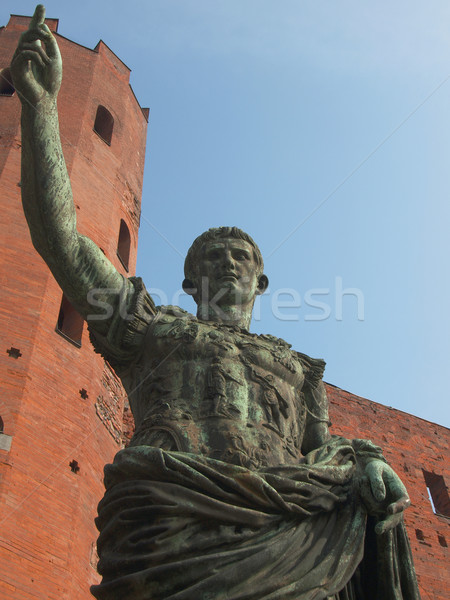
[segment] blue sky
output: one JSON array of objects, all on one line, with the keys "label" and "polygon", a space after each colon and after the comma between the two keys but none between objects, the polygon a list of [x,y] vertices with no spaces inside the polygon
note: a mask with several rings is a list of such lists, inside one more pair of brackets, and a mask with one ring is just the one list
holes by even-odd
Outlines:
[{"label": "blue sky", "polygon": [[[271,292],[262,298],[251,330],[275,334],[289,341],[295,349],[327,360],[326,380],[353,393],[448,426],[450,413],[447,389],[450,351],[449,280],[448,276],[450,192],[450,3],[443,1],[376,2],[316,0],[186,0],[72,1],[47,1],[47,16],[60,19],[59,33],[92,49],[101,38],[132,69],[131,84],[142,106],[150,107],[147,153],[137,272],[164,302],[173,302],[183,278],[183,258],[192,240],[209,226],[238,225],[254,237],[265,257]],[[8,0],[0,7],[0,24],[7,24],[10,14],[33,14],[33,2]],[[181,297],[181,306],[194,311],[192,299]]]}]

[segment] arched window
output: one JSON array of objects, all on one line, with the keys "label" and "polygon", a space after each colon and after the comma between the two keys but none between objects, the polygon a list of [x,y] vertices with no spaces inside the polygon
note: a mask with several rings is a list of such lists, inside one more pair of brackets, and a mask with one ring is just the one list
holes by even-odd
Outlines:
[{"label": "arched window", "polygon": [[111,142],[114,124],[114,119],[111,113],[103,106],[99,105],[98,107],[94,124],[94,131],[110,146]]},{"label": "arched window", "polygon": [[5,96],[12,96],[15,91],[12,81],[11,75],[9,67],[1,70],[0,75],[0,95]]},{"label": "arched window", "polygon": [[123,219],[121,219],[120,226],[118,241],[117,250],[117,255],[125,269],[128,271],[129,265],[129,261],[131,241],[130,233],[128,227]]},{"label": "arched window", "polygon": [[0,433],[1,435],[4,431],[4,423],[2,417],[0,417]]},{"label": "arched window", "polygon": [[79,347],[81,346],[82,334],[84,321],[82,316],[78,313],[63,293],[56,329],[56,331],[59,333],[69,341]]}]

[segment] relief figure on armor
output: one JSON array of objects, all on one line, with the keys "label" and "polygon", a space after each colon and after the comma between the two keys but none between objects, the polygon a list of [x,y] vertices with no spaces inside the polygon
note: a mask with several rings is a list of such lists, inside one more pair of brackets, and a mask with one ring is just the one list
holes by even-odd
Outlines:
[{"label": "relief figure on armor", "polygon": [[[94,348],[111,364],[126,389],[137,427],[130,446],[117,454],[112,465],[105,466],[105,494],[98,507],[98,568],[103,580],[90,591],[99,600],[417,600],[419,596],[402,514],[410,503],[406,489],[377,446],[370,441],[330,435],[326,392],[322,377],[326,363],[295,351],[283,339],[249,332],[254,299],[268,288],[261,253],[251,237],[236,227],[217,227],[197,237],[186,255],[184,288],[197,304],[196,316],[176,307],[156,307],[139,277],[124,278],[91,239],[78,232],[72,192],[59,137],[57,98],[62,78],[62,63],[56,40],[44,22],[44,6],[38,5],[28,31],[22,35],[10,68],[22,107],[22,201],[33,244],[76,309],[86,318]],[[113,307],[107,315],[103,306]]]},{"label": "relief figure on armor", "polygon": [[227,387],[227,379],[231,380],[240,385],[242,384],[227,371],[223,367],[220,357],[215,357],[212,361],[207,379],[207,399],[212,400],[212,410],[208,407],[207,412],[208,416],[219,416],[233,418],[232,412],[239,412],[238,408],[228,402]]},{"label": "relief figure on armor", "polygon": [[283,431],[282,420],[282,416],[287,419],[288,413],[288,404],[279,394],[275,386],[276,381],[273,375],[269,373],[265,377],[260,375],[252,368],[252,374],[255,380],[260,382],[262,389],[262,402],[266,415],[268,426],[274,426],[281,435]]}]

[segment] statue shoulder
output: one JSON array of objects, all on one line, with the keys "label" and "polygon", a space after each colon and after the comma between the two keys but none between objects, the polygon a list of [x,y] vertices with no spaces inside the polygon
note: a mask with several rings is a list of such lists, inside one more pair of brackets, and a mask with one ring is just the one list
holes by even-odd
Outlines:
[{"label": "statue shoulder", "polygon": [[262,334],[257,337],[263,342],[268,343],[274,347],[278,353],[283,354],[286,358],[289,353],[293,361],[300,363],[305,375],[305,383],[312,389],[316,388],[319,383],[322,379],[326,364],[324,360],[320,358],[313,358],[303,353],[293,350],[291,345],[283,339],[269,334]]},{"label": "statue shoulder", "polygon": [[326,364],[324,360],[320,358],[319,359],[310,357],[307,355],[299,352],[295,352],[297,357],[300,362],[305,373],[305,383],[312,389],[316,388],[322,379]]},{"label": "statue shoulder", "polygon": [[192,320],[198,320],[195,316],[178,306],[174,305],[163,305],[155,307],[156,313],[158,320],[166,318],[170,320],[174,318],[178,318]]},{"label": "statue shoulder", "polygon": [[173,338],[187,342],[192,342],[198,337],[199,331],[199,324],[197,318],[192,314],[177,306],[166,305],[156,307],[156,313],[150,328],[150,335],[157,339],[168,338]]}]

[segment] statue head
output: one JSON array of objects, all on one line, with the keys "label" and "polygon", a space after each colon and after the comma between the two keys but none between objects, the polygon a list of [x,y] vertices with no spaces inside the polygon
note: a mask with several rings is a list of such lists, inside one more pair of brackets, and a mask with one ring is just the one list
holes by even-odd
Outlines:
[{"label": "statue head", "polygon": [[252,248],[255,262],[257,266],[257,277],[263,274],[264,265],[262,255],[257,245],[249,234],[236,227],[219,227],[209,229],[196,238],[189,249],[185,259],[184,268],[185,278],[193,283],[198,277],[199,260],[205,248],[205,244],[210,241],[214,241],[220,239],[234,239],[243,240],[249,244]]},{"label": "statue head", "polygon": [[[256,295],[261,294],[265,291],[268,285],[268,279],[263,273],[263,261],[261,253],[255,242],[247,233],[236,227],[221,227],[210,229],[196,238],[187,253],[184,269],[186,278],[183,283],[183,289],[192,296],[201,310],[202,314],[208,313],[209,318],[214,318],[212,306],[218,307],[227,314],[229,319],[248,324]],[[236,316],[240,311],[242,319]],[[226,320],[222,315],[221,319]]]}]

